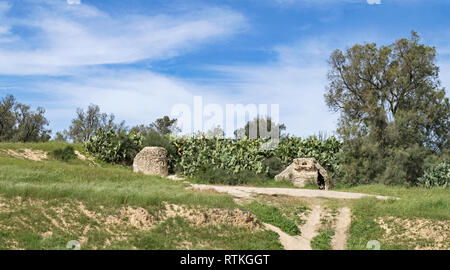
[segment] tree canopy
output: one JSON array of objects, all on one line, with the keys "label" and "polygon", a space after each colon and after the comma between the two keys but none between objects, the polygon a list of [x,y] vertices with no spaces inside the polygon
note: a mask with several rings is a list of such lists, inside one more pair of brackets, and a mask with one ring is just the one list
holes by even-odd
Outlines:
[{"label": "tree canopy", "polygon": [[0,141],[9,141],[32,142],[40,142],[49,140],[51,131],[46,128],[49,124],[48,120],[44,117],[45,111],[42,107],[38,107],[35,112],[31,110],[30,106],[19,103],[12,95],[8,95],[0,100]]},{"label": "tree canopy", "polygon": [[94,135],[97,130],[101,128],[111,130],[122,130],[126,129],[124,121],[117,125],[114,121],[116,117],[112,114],[101,113],[98,105],[90,104],[87,109],[85,113],[84,109],[78,108],[76,112],[76,117],[73,119],[68,131],[63,132],[71,139],[75,142],[84,142],[90,139]]},{"label": "tree canopy", "polygon": [[[396,178],[413,182],[423,172],[423,162],[429,153],[441,154],[449,149],[450,119],[450,105],[444,88],[442,88],[439,79],[439,67],[435,64],[436,52],[435,48],[421,44],[417,33],[413,32],[409,39],[400,39],[387,46],[378,46],[374,43],[353,46],[345,51],[335,50],[329,60],[330,70],[328,76],[329,84],[325,98],[328,106],[333,110],[340,113],[338,132],[344,140],[344,150],[347,149],[347,156],[344,160],[344,172],[347,171],[352,178],[363,178],[365,182],[375,178]],[[380,162],[370,162],[371,159]],[[391,165],[399,166],[394,169]]]}]

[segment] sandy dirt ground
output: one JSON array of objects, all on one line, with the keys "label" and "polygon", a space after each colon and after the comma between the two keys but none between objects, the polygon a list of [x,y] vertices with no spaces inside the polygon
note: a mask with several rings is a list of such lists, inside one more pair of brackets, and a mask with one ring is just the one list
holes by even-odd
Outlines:
[{"label": "sandy dirt ground", "polygon": [[386,196],[374,195],[359,193],[343,192],[335,191],[313,190],[306,189],[286,188],[261,188],[255,187],[233,186],[208,185],[196,184],[191,184],[192,188],[200,190],[214,190],[220,193],[227,193],[236,197],[241,198],[251,198],[254,194],[267,195],[284,195],[296,197],[317,198],[345,199],[359,199],[365,197],[374,197],[378,199],[386,200],[390,198]]}]

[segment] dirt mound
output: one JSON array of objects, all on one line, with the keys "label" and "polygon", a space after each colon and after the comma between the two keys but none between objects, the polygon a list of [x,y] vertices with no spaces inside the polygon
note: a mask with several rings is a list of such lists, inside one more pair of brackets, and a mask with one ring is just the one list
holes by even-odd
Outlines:
[{"label": "dirt mound", "polygon": [[151,215],[149,213],[146,209],[140,207],[138,208],[127,207],[126,209],[122,208],[120,212],[122,218],[124,217],[128,218],[129,224],[130,225],[140,230],[148,230],[152,228],[156,223],[156,222],[155,218]]},{"label": "dirt mound", "polygon": [[[13,217],[9,220],[0,220],[0,229],[5,232],[16,230],[29,230],[39,235],[44,239],[52,238],[60,232],[78,236],[78,241],[84,246],[89,245],[90,237],[97,237],[98,233],[105,235],[104,243],[100,246],[88,248],[107,248],[117,242],[126,241],[130,235],[130,231],[149,231],[171,218],[180,217],[195,226],[216,226],[229,225],[257,230],[260,226],[256,216],[248,212],[237,209],[221,209],[202,207],[191,207],[164,203],[162,207],[147,208],[126,206],[117,209],[104,206],[87,207],[83,202],[75,200],[69,203],[58,203],[54,201],[48,201],[37,199],[23,199],[19,197],[8,199],[0,197],[0,213],[11,213]],[[32,216],[21,216],[15,214],[30,208],[34,210]],[[10,242],[9,248],[15,249],[19,247],[15,244]],[[13,228],[9,224],[11,220],[17,225]]]},{"label": "dirt mound", "polygon": [[450,249],[450,221],[443,221],[427,219],[405,219],[394,217],[385,217],[377,219],[377,223],[385,230],[384,239],[390,242],[403,243],[415,249]]},{"label": "dirt mound", "polygon": [[18,158],[26,159],[34,161],[41,161],[45,159],[47,159],[47,154],[45,151],[39,150],[26,149],[16,150],[18,151],[9,149],[9,150],[5,151],[11,156]]},{"label": "dirt mound", "polygon": [[223,224],[239,227],[244,227],[252,229],[259,229],[260,227],[257,217],[252,213],[238,209],[227,210],[214,208],[215,209],[203,208],[188,208],[184,206],[175,205],[171,204],[165,204],[165,213],[164,217],[169,218],[179,216],[198,226],[203,226],[214,225],[212,226],[225,225]]}]

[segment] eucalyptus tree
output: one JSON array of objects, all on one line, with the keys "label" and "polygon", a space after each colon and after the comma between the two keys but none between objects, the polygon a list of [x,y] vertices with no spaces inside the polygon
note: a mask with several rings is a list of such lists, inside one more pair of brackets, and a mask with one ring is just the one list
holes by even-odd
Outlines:
[{"label": "eucalyptus tree", "polygon": [[422,173],[427,160],[433,155],[441,155],[449,149],[450,119],[450,108],[449,101],[439,79],[439,68],[436,64],[436,48],[419,43],[420,39],[417,33],[413,32],[409,39],[402,38],[387,46],[378,46],[374,43],[358,44],[344,51],[334,50],[329,61],[330,68],[328,76],[329,82],[325,96],[326,102],[330,109],[340,113],[338,132],[344,142],[343,167],[344,181],[351,183],[378,181],[388,183],[414,183]]}]

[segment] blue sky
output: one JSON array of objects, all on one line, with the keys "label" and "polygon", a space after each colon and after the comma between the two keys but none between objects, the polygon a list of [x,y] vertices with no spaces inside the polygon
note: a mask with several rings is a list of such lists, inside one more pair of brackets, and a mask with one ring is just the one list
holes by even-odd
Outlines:
[{"label": "blue sky", "polygon": [[44,107],[54,133],[68,127],[77,107],[87,107],[90,103],[99,104],[103,111],[115,114],[118,119],[124,120],[130,125],[153,122],[158,116],[169,115],[173,106],[180,103],[192,104],[193,96],[203,96],[204,103],[231,104],[280,104],[280,121],[287,125],[287,132],[300,136],[307,136],[322,131],[332,134],[338,115],[331,113],[325,105],[323,97],[327,83],[327,60],[333,49],[345,49],[357,43],[368,42],[388,44],[402,37],[409,37],[411,30],[419,32],[424,43],[437,47],[442,86],[450,88],[450,1],[444,0],[213,0],[184,0],[180,1],[160,0],[81,0],[81,4],[69,5],[66,0],[0,0],[0,98],[8,93],[13,94],[23,103]]}]

